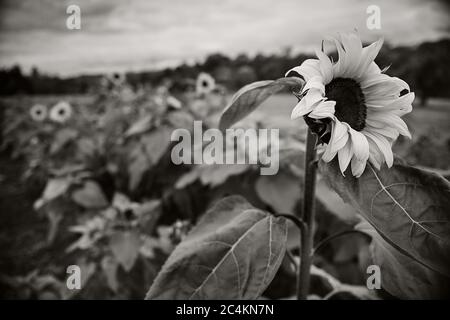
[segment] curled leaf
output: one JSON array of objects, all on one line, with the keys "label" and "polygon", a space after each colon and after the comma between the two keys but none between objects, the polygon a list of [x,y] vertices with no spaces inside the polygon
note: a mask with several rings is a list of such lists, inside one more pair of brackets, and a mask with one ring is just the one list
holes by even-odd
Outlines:
[{"label": "curled leaf", "polygon": [[256,109],[261,103],[272,95],[283,90],[300,91],[304,84],[302,79],[295,77],[287,77],[274,80],[259,81],[247,85],[240,89],[233,97],[231,101],[222,114],[219,125],[220,130],[224,130],[230,127],[237,122],[245,117]]}]

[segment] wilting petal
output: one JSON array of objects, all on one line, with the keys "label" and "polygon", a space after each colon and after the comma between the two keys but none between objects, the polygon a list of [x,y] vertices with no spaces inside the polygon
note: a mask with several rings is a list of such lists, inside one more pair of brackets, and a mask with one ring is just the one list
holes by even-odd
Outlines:
[{"label": "wilting petal", "polygon": [[390,167],[393,165],[393,156],[392,147],[389,141],[383,136],[375,133],[369,132],[365,132],[365,136],[366,135],[370,145],[371,145],[372,142],[376,145],[383,155],[387,165]]},{"label": "wilting petal", "polygon": [[391,112],[373,112],[375,113],[371,113],[368,117],[368,120],[373,121],[380,123],[384,123],[386,127],[391,127],[397,129],[400,134],[408,137],[411,138],[411,135],[405,122],[397,115]]},{"label": "wilting petal", "polygon": [[327,144],[325,151],[322,156],[322,160],[326,162],[330,162],[336,155],[336,152],[331,152],[331,143]]},{"label": "wilting petal", "polygon": [[367,160],[359,160],[355,157],[353,157],[351,161],[351,167],[352,173],[356,178],[360,177],[364,171],[366,166]]},{"label": "wilting petal", "polygon": [[325,98],[324,96],[319,90],[315,89],[310,89],[307,93],[302,99],[303,100],[309,105],[314,105],[324,100]]},{"label": "wilting petal", "polygon": [[386,126],[383,128],[378,128],[370,126],[365,126],[367,127],[363,129],[366,131],[369,131],[373,133],[376,133],[391,139],[393,140],[397,139],[398,135],[399,135],[398,130],[397,130],[394,128],[387,126]]},{"label": "wilting petal", "polygon": [[325,94],[325,87],[323,78],[320,76],[314,76],[307,81],[303,88],[302,92],[306,92],[307,90],[314,89],[318,91],[323,95]]},{"label": "wilting petal", "polygon": [[332,134],[330,140],[331,147],[331,151],[334,152],[339,150],[344,147],[349,139],[349,127],[341,122],[337,119],[336,119],[333,125],[332,130]]},{"label": "wilting petal", "polygon": [[370,97],[391,97],[398,96],[404,88],[402,84],[398,81],[386,75],[381,74],[376,76],[379,81],[365,87],[361,87],[365,97],[368,97],[367,101],[371,101]]},{"label": "wilting petal", "polygon": [[347,62],[348,60],[347,70],[344,74],[348,77],[352,77],[353,78],[357,76],[356,71],[358,71],[358,66],[359,66],[362,54],[362,45],[361,41],[357,35],[353,33],[347,34],[341,34],[341,40],[345,51],[347,56],[346,55]]},{"label": "wilting petal", "polygon": [[373,73],[375,74],[369,74],[361,80],[359,84],[360,84],[361,89],[365,89],[382,82],[388,81],[392,78],[391,77],[385,74],[379,73],[380,74]]},{"label": "wilting petal", "polygon": [[367,140],[365,136],[361,133],[355,130],[351,129],[349,130],[351,137],[352,145],[352,149],[355,156],[358,160],[364,160],[366,161],[369,157],[369,145]]},{"label": "wilting petal", "polygon": [[324,99],[320,94],[316,92],[316,93],[309,91],[308,92],[297,104],[294,108],[291,114],[291,119],[296,119],[305,115],[312,111],[317,105],[319,103]]},{"label": "wilting petal", "polygon": [[369,137],[366,135],[369,145],[369,160],[372,165],[375,166],[376,169],[380,170],[381,166],[385,161],[383,154],[376,143]]},{"label": "wilting petal", "polygon": [[366,119],[366,126],[372,128],[383,129],[388,126],[387,125],[386,123],[381,121],[373,120]]},{"label": "wilting petal", "polygon": [[400,91],[405,90],[409,91],[408,92],[410,91],[410,87],[409,86],[405,81],[401,79],[396,77],[392,77],[393,80],[396,84],[398,86],[403,90]]},{"label": "wilting petal", "polygon": [[348,63],[347,59],[346,54],[341,44],[337,39],[333,39],[334,42],[338,53],[338,61],[334,64],[333,69],[334,78],[343,77],[345,76],[345,73],[348,68]]},{"label": "wilting petal", "polygon": [[362,49],[362,54],[358,71],[357,77],[363,77],[367,73],[379,73],[381,72],[377,65],[374,62],[374,61],[380,50],[384,41],[381,37],[380,39],[368,46]]},{"label": "wilting petal", "polygon": [[288,76],[290,72],[295,72],[304,78],[305,81],[307,81],[313,77],[316,76],[321,76],[320,68],[319,64],[319,60],[315,59],[307,59],[299,66],[293,68],[288,71],[285,76]]},{"label": "wilting petal", "polygon": [[319,65],[323,78],[324,83],[327,84],[332,80],[333,76],[333,67],[331,62],[328,56],[324,53],[322,51],[316,50],[316,54],[319,59],[320,63]]},{"label": "wilting petal", "polygon": [[296,119],[301,117],[307,114],[312,111],[313,107],[313,105],[311,105],[307,104],[305,99],[301,99],[294,108],[291,114],[291,119]]},{"label": "wilting petal", "polygon": [[338,151],[338,156],[339,166],[341,171],[343,175],[349,164],[353,154],[352,151],[351,141],[349,138],[343,148]]},{"label": "wilting petal", "polygon": [[329,101],[324,101],[317,104],[313,111],[308,115],[308,117],[316,119],[330,118],[334,118],[335,108],[336,101],[335,103],[335,101],[327,100]]},{"label": "wilting petal", "polygon": [[404,95],[392,101],[392,102],[385,106],[383,110],[390,111],[399,116],[402,116],[412,111],[412,103],[416,95],[412,92],[409,93]]}]

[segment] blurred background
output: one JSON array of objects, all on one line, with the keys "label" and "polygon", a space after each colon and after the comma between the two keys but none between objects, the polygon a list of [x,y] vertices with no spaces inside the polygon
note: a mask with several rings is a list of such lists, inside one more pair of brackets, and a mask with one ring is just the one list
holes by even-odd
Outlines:
[{"label": "blurred background", "polygon": [[[305,126],[303,121],[290,121],[290,113],[297,100],[289,93],[273,96],[256,112],[238,125],[247,128],[280,128],[280,172],[274,176],[260,176],[258,165],[174,165],[170,158],[170,135],[175,128],[192,129],[193,120],[203,120],[203,127],[216,127],[220,113],[236,90],[252,81],[282,78],[286,71],[311,57],[325,37],[341,32],[357,31],[366,45],[383,36],[385,43],[376,61],[381,68],[388,67],[387,74],[405,79],[416,94],[413,112],[405,118],[414,139],[399,139],[393,149],[409,163],[450,176],[450,46],[449,1],[389,0],[372,1],[350,0],[280,1],[272,0],[250,1],[227,0],[113,1],[0,0],[0,297],[10,299],[142,299],[168,255],[215,199],[231,194],[242,194],[256,207],[273,212],[298,213],[301,206]],[[314,263],[318,269],[350,286],[347,293],[335,295],[336,299],[373,298],[373,293],[364,291],[366,265],[370,264],[369,241],[359,235],[348,235],[321,249]],[[358,221],[355,212],[318,178],[316,240],[352,227]],[[265,295],[269,298],[291,298],[294,293],[294,272],[287,258]],[[82,290],[68,290],[66,267],[74,264],[80,266],[82,273]],[[312,297],[326,297],[330,292],[330,287],[322,272],[316,272],[312,286]],[[295,254],[298,239],[294,227],[289,235],[289,249]],[[75,12],[67,10],[70,4],[78,6],[80,15],[73,20]],[[377,297],[395,298],[381,290]],[[80,21],[79,29],[68,26],[75,21]]]}]

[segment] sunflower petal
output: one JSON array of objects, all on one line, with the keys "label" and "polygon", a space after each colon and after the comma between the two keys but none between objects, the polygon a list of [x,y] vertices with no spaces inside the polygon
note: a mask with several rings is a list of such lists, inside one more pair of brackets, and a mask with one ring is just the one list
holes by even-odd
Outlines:
[{"label": "sunflower petal", "polygon": [[365,136],[361,133],[351,128],[350,128],[349,132],[350,132],[352,144],[352,149],[356,158],[359,160],[367,160],[369,157],[369,145],[367,140]]},{"label": "sunflower petal", "polygon": [[346,58],[348,62],[347,70],[345,73],[346,76],[351,77],[355,77],[358,70],[358,66],[359,66],[362,55],[362,45],[361,41],[357,35],[353,33],[347,34],[341,34],[341,40],[345,51],[347,56]]},{"label": "sunflower petal", "polygon": [[412,92],[409,93],[404,95],[394,100],[389,104],[384,107],[383,110],[393,111],[392,112],[399,116],[402,116],[412,111],[412,102],[413,102],[415,98],[415,94]]},{"label": "sunflower petal", "polygon": [[365,131],[368,131],[379,134],[386,137],[391,139],[392,140],[398,139],[397,138],[399,134],[397,129],[393,128],[388,126],[386,126],[383,128],[378,128],[370,126],[366,126]]},{"label": "sunflower petal", "polygon": [[338,156],[339,166],[341,171],[343,175],[349,164],[353,154],[352,151],[351,143],[350,139],[348,139],[346,144],[338,152]]},{"label": "sunflower petal", "polygon": [[315,59],[307,59],[299,66],[292,68],[284,75],[287,76],[292,72],[295,72],[304,78],[305,81],[307,81],[313,77],[316,76],[321,76],[320,68],[319,64],[319,60]]},{"label": "sunflower petal", "polygon": [[351,161],[351,166],[352,174],[357,178],[361,176],[364,171],[366,166],[367,160],[360,160],[355,157],[353,157]]},{"label": "sunflower petal", "polygon": [[385,123],[385,127],[390,127],[396,129],[400,134],[409,137],[407,138],[411,138],[411,135],[406,124],[399,116],[392,112],[384,112],[380,111],[382,112],[376,112],[370,113],[370,116],[368,117],[369,123],[374,122],[381,124]]},{"label": "sunflower petal", "polygon": [[314,109],[308,116],[311,118],[318,119],[329,118],[333,118],[334,116],[335,110],[335,106],[336,102],[335,101],[327,100],[329,101],[324,101],[317,104],[317,105]]},{"label": "sunflower petal", "polygon": [[[392,167],[393,163],[393,156],[392,147],[389,141],[383,136],[382,135],[370,132],[365,132],[365,134],[370,142],[369,143],[369,144],[373,143],[377,146],[379,151],[381,152],[384,157],[385,160],[388,167]],[[375,151],[377,150],[372,150]]]},{"label": "sunflower petal", "polygon": [[357,77],[361,77],[368,73],[377,73],[381,72],[377,65],[374,62],[374,61],[380,50],[384,41],[382,37],[380,39],[368,46],[362,49],[362,54],[359,67],[358,68],[358,72]]},{"label": "sunflower petal", "polygon": [[341,43],[336,39],[333,38],[338,54],[338,61],[334,64],[333,69],[333,73],[335,78],[345,76],[345,73],[348,68],[348,64],[346,54],[343,48]]},{"label": "sunflower petal", "polygon": [[320,76],[314,76],[307,81],[303,88],[302,92],[306,92],[308,90],[313,89],[317,90],[323,95],[325,95],[325,87],[323,78]]},{"label": "sunflower petal", "polygon": [[337,119],[336,120],[332,128],[333,128],[332,132],[332,136],[330,140],[331,147],[331,151],[334,152],[339,150],[343,148],[346,144],[349,139],[348,127],[341,122]]},{"label": "sunflower petal", "polygon": [[323,76],[324,83],[327,84],[332,80],[333,76],[333,67],[331,62],[328,56],[324,53],[322,51],[316,50],[316,54],[319,59],[320,63],[319,64],[322,76]]},{"label": "sunflower petal", "polygon": [[318,103],[320,103],[323,98],[319,93],[312,91],[308,91],[308,92],[297,104],[294,108],[291,114],[291,119],[296,119],[305,115],[312,111],[316,107]]}]

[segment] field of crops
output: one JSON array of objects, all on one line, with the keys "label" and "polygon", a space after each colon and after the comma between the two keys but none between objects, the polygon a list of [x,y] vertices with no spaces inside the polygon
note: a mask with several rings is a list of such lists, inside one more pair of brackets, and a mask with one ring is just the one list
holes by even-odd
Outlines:
[{"label": "field of crops", "polygon": [[[122,84],[91,96],[45,96],[4,98],[0,102],[3,111],[2,144],[0,165],[0,296],[44,299],[67,298],[142,298],[170,253],[210,205],[224,195],[241,194],[253,205],[269,212],[286,212],[296,214],[301,206],[305,125],[301,120],[290,120],[290,113],[297,100],[291,95],[276,95],[269,99],[253,114],[237,126],[246,127],[280,128],[280,172],[273,176],[259,176],[257,165],[174,165],[170,159],[172,131],[178,128],[192,129],[193,120],[202,120],[207,127],[217,127],[219,116],[231,95],[214,92],[199,96],[190,91],[174,98],[164,87],[136,92]],[[432,99],[426,107],[418,105],[406,118],[413,135],[412,141],[400,138],[395,147],[396,152],[412,164],[448,175],[450,159],[450,101]],[[373,295],[364,286],[366,265],[370,263],[368,253],[369,240],[359,235],[350,235],[327,246],[316,256],[311,297],[324,297],[330,293],[327,277],[337,279],[347,286],[344,294],[337,294],[335,298],[359,298]],[[319,177],[317,188],[317,240],[351,227],[357,222],[355,209],[344,203]],[[263,295],[270,298],[291,298],[295,292],[295,272],[286,256],[274,280]],[[76,264],[83,270],[82,291],[69,291],[66,286],[66,266]],[[288,249],[295,252],[299,239],[292,225],[288,237]],[[30,112],[38,104],[44,106],[48,116],[36,119]],[[71,109],[68,114],[61,116],[52,111],[62,102]]]}]

